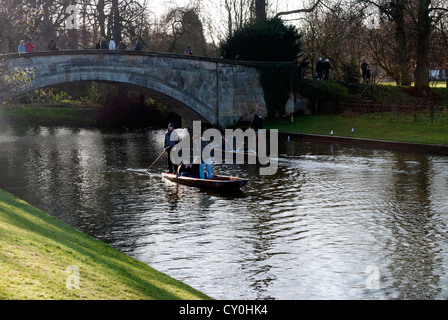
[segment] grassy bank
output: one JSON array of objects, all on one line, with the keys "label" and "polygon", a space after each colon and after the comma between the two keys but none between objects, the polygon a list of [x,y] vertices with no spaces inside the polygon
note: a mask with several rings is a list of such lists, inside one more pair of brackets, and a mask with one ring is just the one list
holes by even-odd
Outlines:
[{"label": "grassy bank", "polygon": [[45,123],[88,124],[96,124],[96,119],[97,107],[86,106],[75,102],[65,103],[28,104],[0,105],[0,117],[14,121],[36,123]]},{"label": "grassy bank", "polygon": [[[98,300],[147,299],[210,299],[206,295],[125,255],[119,251],[74,229],[57,219],[48,215],[6,192],[0,189],[0,299],[94,299]],[[79,270],[79,290],[75,280],[77,275],[75,270]]]},{"label": "grassy bank", "polygon": [[396,114],[389,113],[377,114],[369,114],[357,115],[353,117],[345,117],[341,115],[316,115],[295,117],[292,124],[290,117],[267,121],[263,127],[267,129],[277,129],[282,132],[292,132],[325,135],[329,135],[332,130],[334,135],[339,136],[381,140],[448,145],[448,114],[444,113],[439,113],[432,124],[428,115],[423,114],[417,115],[417,121],[410,115],[403,115],[398,118]]}]

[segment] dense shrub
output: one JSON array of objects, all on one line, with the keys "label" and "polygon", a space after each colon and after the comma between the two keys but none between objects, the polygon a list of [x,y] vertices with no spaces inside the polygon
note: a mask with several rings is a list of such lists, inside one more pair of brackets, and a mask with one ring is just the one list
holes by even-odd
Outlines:
[{"label": "dense shrub", "polygon": [[[299,75],[298,61],[301,53],[301,36],[295,27],[291,26],[286,26],[281,19],[275,18],[262,21],[257,21],[250,23],[243,28],[237,31],[223,43],[221,45],[221,53],[224,58],[233,59],[237,57],[245,61],[278,62],[274,64],[264,64],[259,66],[260,78],[265,95],[265,99],[268,111],[268,117],[273,117],[278,115],[282,115],[284,107],[289,97],[291,90],[294,91],[295,84]],[[290,62],[285,64],[279,62]]]},{"label": "dense shrub", "polygon": [[237,31],[223,43],[221,45],[221,53],[224,58],[233,59],[238,55],[245,61],[297,61],[301,51],[301,36],[295,27],[291,26],[286,26],[281,19],[276,18],[263,21],[256,21],[249,24]]}]

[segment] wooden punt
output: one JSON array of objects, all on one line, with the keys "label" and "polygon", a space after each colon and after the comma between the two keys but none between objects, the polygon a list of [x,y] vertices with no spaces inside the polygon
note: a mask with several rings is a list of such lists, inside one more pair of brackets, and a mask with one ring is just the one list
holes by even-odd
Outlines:
[{"label": "wooden punt", "polygon": [[211,179],[203,179],[191,177],[183,176],[178,176],[173,173],[169,173],[163,172],[162,176],[171,181],[190,186],[200,188],[225,191],[232,190],[237,190],[244,186],[244,185],[250,180],[236,177],[224,176],[215,176]]}]

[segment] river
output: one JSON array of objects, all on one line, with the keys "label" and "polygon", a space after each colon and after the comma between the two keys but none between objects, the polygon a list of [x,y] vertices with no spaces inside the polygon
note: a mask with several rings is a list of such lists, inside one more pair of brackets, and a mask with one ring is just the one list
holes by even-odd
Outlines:
[{"label": "river", "polygon": [[257,165],[213,165],[214,173],[250,178],[249,183],[237,194],[220,194],[174,184],[159,175],[166,168],[165,159],[160,160],[147,174],[146,169],[161,152],[164,130],[149,130],[145,132],[117,132],[92,128],[23,125],[2,123],[0,127],[0,187],[89,235],[101,240],[160,271],[186,283],[216,299],[448,299],[448,293],[448,191],[448,158],[443,156],[398,152],[333,144],[285,140],[279,142],[279,166],[276,175],[260,176]]}]

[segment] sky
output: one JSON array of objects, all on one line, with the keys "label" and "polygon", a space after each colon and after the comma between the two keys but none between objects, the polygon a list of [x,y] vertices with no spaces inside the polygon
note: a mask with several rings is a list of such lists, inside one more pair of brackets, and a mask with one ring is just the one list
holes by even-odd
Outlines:
[{"label": "sky", "polygon": [[[152,11],[158,14],[164,12],[170,5],[175,6],[184,6],[190,3],[194,2],[194,0],[150,0],[151,11]],[[293,1],[289,0],[267,0],[268,5],[272,6],[276,11],[285,11],[299,8],[299,6],[304,6],[304,3],[309,2],[306,0]],[[219,15],[216,10],[219,10],[218,5],[224,0],[198,0],[202,2],[204,8],[210,8],[210,14],[215,15]]]},{"label": "sky", "polygon": [[[157,17],[161,17],[169,8],[186,6],[190,3],[196,2],[194,0],[149,0],[149,10],[154,13]],[[276,12],[297,9],[305,5],[312,0],[266,0],[267,4],[273,8]],[[223,0],[195,0],[197,1],[201,1],[203,7],[207,12],[204,14],[208,17],[211,17],[212,21],[216,21],[215,26],[219,26],[219,22],[223,16],[220,6]],[[289,15],[283,17],[283,20],[297,25],[299,21],[295,20],[299,15]],[[205,37],[210,39],[210,34]]]}]

